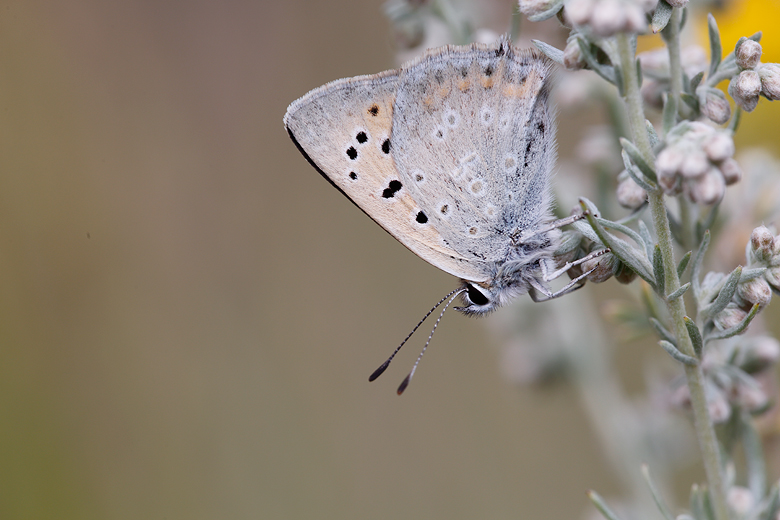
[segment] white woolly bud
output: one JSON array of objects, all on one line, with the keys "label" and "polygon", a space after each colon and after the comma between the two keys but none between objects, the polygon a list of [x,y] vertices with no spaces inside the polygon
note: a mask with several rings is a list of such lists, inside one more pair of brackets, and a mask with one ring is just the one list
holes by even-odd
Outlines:
[{"label": "white woolly bud", "polygon": [[748,39],[743,42],[737,49],[735,53],[736,62],[739,67],[743,69],[754,69],[759,62],[762,52],[762,48],[759,42]]},{"label": "white woolly bud", "polygon": [[731,80],[728,89],[729,94],[742,109],[748,112],[752,112],[756,108],[758,101],[758,97],[762,87],[760,76],[756,71],[750,70],[745,70]]}]

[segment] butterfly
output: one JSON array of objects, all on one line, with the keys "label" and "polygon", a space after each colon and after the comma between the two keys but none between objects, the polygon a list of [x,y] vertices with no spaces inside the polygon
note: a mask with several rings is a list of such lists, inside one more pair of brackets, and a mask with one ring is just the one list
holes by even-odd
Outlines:
[{"label": "butterfly", "polygon": [[[578,277],[558,292],[552,292],[546,284],[572,265],[557,269],[551,255],[560,242],[560,227],[581,217],[553,221],[550,181],[556,157],[555,114],[549,100],[554,80],[553,62],[536,51],[515,49],[506,37],[491,45],[447,46],[431,50],[395,70],[329,82],[290,104],[283,122],[294,144],[322,176],[401,243],[427,262],[461,279],[461,286],[442,299],[426,317],[447,300],[444,310],[460,295],[465,305],[456,309],[468,315],[483,315],[527,292],[536,301],[557,297],[581,286],[583,277]],[[391,361],[393,356],[371,377],[375,379]]]}]

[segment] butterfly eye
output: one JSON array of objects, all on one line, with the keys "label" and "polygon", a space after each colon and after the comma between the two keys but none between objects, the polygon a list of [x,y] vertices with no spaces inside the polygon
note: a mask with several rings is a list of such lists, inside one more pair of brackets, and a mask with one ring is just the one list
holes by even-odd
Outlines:
[{"label": "butterfly eye", "polygon": [[474,286],[468,283],[467,288],[467,294],[470,301],[474,304],[480,306],[484,306],[490,303],[490,300],[479,290]]}]

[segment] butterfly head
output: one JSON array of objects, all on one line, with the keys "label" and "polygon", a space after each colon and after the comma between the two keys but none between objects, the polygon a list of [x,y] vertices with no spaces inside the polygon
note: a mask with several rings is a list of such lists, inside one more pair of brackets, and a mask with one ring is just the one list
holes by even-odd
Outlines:
[{"label": "butterfly head", "polygon": [[529,285],[523,282],[508,285],[491,281],[483,283],[472,282],[463,280],[461,288],[463,291],[461,295],[464,305],[455,309],[469,316],[483,316],[506,304],[518,296],[526,293],[531,289]]}]

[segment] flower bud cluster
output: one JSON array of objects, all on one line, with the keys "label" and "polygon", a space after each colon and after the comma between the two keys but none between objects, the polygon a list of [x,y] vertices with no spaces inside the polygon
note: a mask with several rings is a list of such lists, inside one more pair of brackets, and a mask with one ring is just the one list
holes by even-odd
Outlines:
[{"label": "flower bud cluster", "polygon": [[[771,373],[780,356],[780,343],[773,337],[761,335],[742,339],[737,342],[729,341],[710,344],[702,361],[703,372],[708,382],[708,390],[707,401],[710,414],[714,423],[722,423],[728,420],[734,409],[742,409],[758,414],[765,412],[770,404],[767,387],[768,383],[766,376]],[[682,385],[672,396],[672,400],[675,405],[685,408],[690,408],[690,397],[687,386]]]},{"label": "flower bud cluster", "polygon": [[[758,305],[760,310],[770,303],[773,291],[780,292],[780,235],[776,235],[763,225],[754,229],[746,248],[747,265],[743,270],[741,279],[731,300],[724,309],[712,318],[714,326],[720,331],[724,331],[740,325],[750,312],[753,306]],[[702,281],[701,288],[707,302],[714,298],[724,285],[727,276],[722,273],[709,272]],[[748,271],[754,272],[751,276],[745,276]]]},{"label": "flower bud cluster", "polygon": [[749,39],[745,39],[736,47],[734,55],[736,63],[741,71],[732,79],[728,87],[728,92],[738,106],[747,112],[751,112],[756,108],[760,94],[770,100],[780,99],[780,64],[774,63],[760,63],[762,48],[760,43]]},{"label": "flower bud cluster", "polygon": [[740,181],[741,171],[733,157],[734,151],[734,143],[730,132],[699,122],[683,121],[672,129],[667,136],[665,148],[657,155],[656,166],[659,182],[665,193],[673,195],[683,192],[695,203],[710,205],[720,201],[725,193],[725,187]]},{"label": "flower bud cluster", "polygon": [[642,33],[646,31],[648,25],[645,13],[653,9],[657,5],[657,0],[568,0],[565,5],[565,11],[570,22],[578,26],[588,26],[597,36],[608,37],[620,33]]},{"label": "flower bud cluster", "polygon": [[[670,88],[670,63],[668,49],[660,48],[639,53],[637,56],[642,68],[644,79],[641,90],[644,102],[648,105],[659,110],[663,108],[663,94],[668,92]],[[707,70],[709,60],[704,49],[696,44],[684,47],[681,51],[681,64],[686,75],[691,78]]]},{"label": "flower bud cluster", "polygon": [[751,235],[750,240],[746,248],[746,255],[749,268],[756,268],[765,267],[766,270],[760,280],[765,281],[768,285],[768,289],[780,292],[780,235],[774,235],[766,226],[761,226],[754,229]]}]

